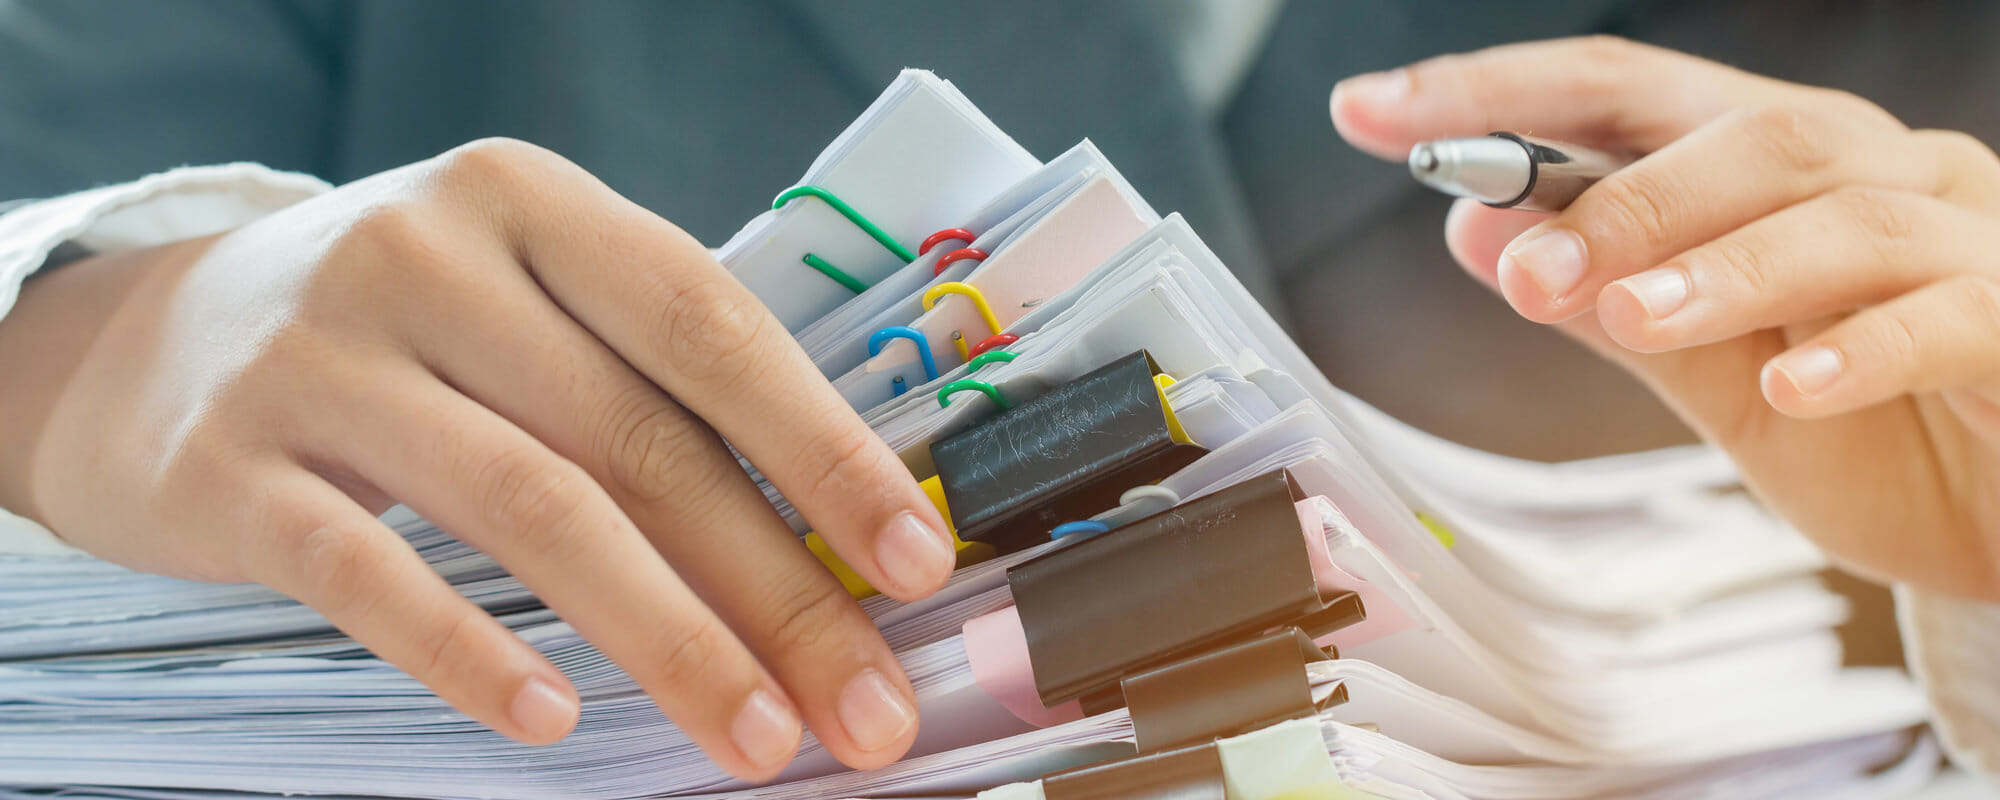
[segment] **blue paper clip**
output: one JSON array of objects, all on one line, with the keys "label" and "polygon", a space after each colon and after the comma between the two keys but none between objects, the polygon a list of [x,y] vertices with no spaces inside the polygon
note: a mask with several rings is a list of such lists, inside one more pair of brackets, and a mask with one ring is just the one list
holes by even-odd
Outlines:
[{"label": "blue paper clip", "polygon": [[1067,536],[1083,534],[1094,535],[1107,532],[1111,529],[1106,523],[1093,520],[1082,520],[1062,523],[1051,530],[1051,540],[1058,540]]},{"label": "blue paper clip", "polygon": [[[879,330],[868,339],[868,353],[871,358],[879,354],[888,341],[895,339],[908,339],[914,343],[919,353],[927,381],[936,379],[939,373],[932,353],[928,345],[927,338],[921,331],[909,326],[892,326]],[[892,390],[898,397],[909,389],[899,376],[892,384]]]}]

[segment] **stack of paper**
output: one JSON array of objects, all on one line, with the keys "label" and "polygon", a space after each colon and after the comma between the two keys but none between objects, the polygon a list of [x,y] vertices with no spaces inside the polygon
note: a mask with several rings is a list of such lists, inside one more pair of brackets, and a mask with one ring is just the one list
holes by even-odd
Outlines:
[{"label": "stack of paper", "polygon": [[[1176,669],[1244,638],[1201,640],[1123,677],[1124,706],[1105,709],[1050,692],[1049,622],[1023,575],[1106,553],[1220,507],[1225,528],[1245,487],[1285,486],[1282,532],[1300,547],[1295,571],[1327,603],[1351,593],[1367,619],[1309,633],[1339,658],[1308,658],[1290,677],[1311,693],[1305,713],[1205,735],[1233,799],[1311,790],[1333,798],[1876,797],[1926,780],[1938,757],[1923,732],[1923,699],[1900,671],[1843,669],[1834,629],[1848,609],[1812,576],[1823,564],[1811,546],[1748,500],[1718,455],[1697,447],[1561,465],[1527,463],[1461,448],[1406,427],[1331,386],[1178,216],[1159,217],[1088,141],[1042,165],[990,124],[949,84],[917,70],[905,74],[812,165],[799,185],[718,252],[738,277],[770,304],[835,386],[922,479],[937,476],[958,532],[999,554],[962,567],[938,596],[906,605],[875,595],[861,601],[907,668],[919,695],[924,729],[909,759],[871,774],[846,772],[812,741],[776,784],[747,788],[715,768],[623,675],[490,560],[406,513],[396,526],[449,581],[548,655],[578,686],[585,708],[575,735],[551,747],[521,746],[480,728],[283,596],[257,587],[186,584],[75,557],[0,558],[0,786],[0,796],[202,797],[241,792],[464,798],[627,798],[737,791],[750,797],[933,796],[1031,798],[1067,792],[1051,773],[1147,751],[1154,712],[1136,699],[1138,672]],[[1112,494],[1060,493],[1023,465],[1053,463],[1124,422],[1103,410],[983,467],[988,482],[968,490],[962,462],[981,437],[1019,423],[1136,368],[1168,454],[1109,465]],[[1146,575],[1112,591],[1169,605],[1225,581],[1206,566]],[[1166,612],[1128,626],[1170,637],[1196,625]],[[809,525],[769,486],[766,493],[803,535]]]}]

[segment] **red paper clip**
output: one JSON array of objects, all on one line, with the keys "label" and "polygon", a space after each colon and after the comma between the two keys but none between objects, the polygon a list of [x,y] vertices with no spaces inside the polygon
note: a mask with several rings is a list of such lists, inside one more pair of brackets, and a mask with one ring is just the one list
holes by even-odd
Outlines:
[{"label": "red paper clip", "polygon": [[918,256],[924,255],[935,246],[946,241],[960,241],[968,245],[976,240],[976,235],[968,230],[959,228],[939,230],[923,240],[918,250]]},{"label": "red paper clip", "polygon": [[980,249],[964,248],[947,253],[939,259],[934,268],[934,277],[941,274],[952,264],[960,260],[969,259],[981,262],[988,254]]},{"label": "red paper clip", "polygon": [[968,359],[975,358],[989,350],[1006,346],[1017,342],[1019,337],[1015,334],[1001,333],[989,337],[968,349]]}]

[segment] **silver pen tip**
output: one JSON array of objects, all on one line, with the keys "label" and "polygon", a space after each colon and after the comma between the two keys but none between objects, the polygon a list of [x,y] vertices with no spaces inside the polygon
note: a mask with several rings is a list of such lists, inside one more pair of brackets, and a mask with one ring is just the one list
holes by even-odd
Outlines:
[{"label": "silver pen tip", "polygon": [[1420,178],[1426,178],[1435,173],[1440,166],[1439,159],[1429,143],[1423,143],[1415,146],[1410,152],[1408,163],[1413,176]]}]

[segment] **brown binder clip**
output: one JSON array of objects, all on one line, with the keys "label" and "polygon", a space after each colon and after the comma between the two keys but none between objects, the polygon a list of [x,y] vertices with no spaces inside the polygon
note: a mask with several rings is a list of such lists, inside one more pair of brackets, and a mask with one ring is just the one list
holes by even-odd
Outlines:
[{"label": "brown binder clip", "polygon": [[1025,632],[1039,696],[1047,706],[1078,699],[1089,714],[1127,706],[1135,729],[1138,755],[1046,776],[1043,786],[1049,800],[1121,797],[1222,798],[1220,760],[1214,741],[1301,716],[1346,700],[1343,690],[1315,705],[1304,666],[1333,655],[1314,645],[1313,638],[1362,621],[1366,612],[1353,592],[1327,600],[1320,597],[1294,504],[1301,492],[1287,473],[1278,470],[1012,568],[1008,577]]}]

